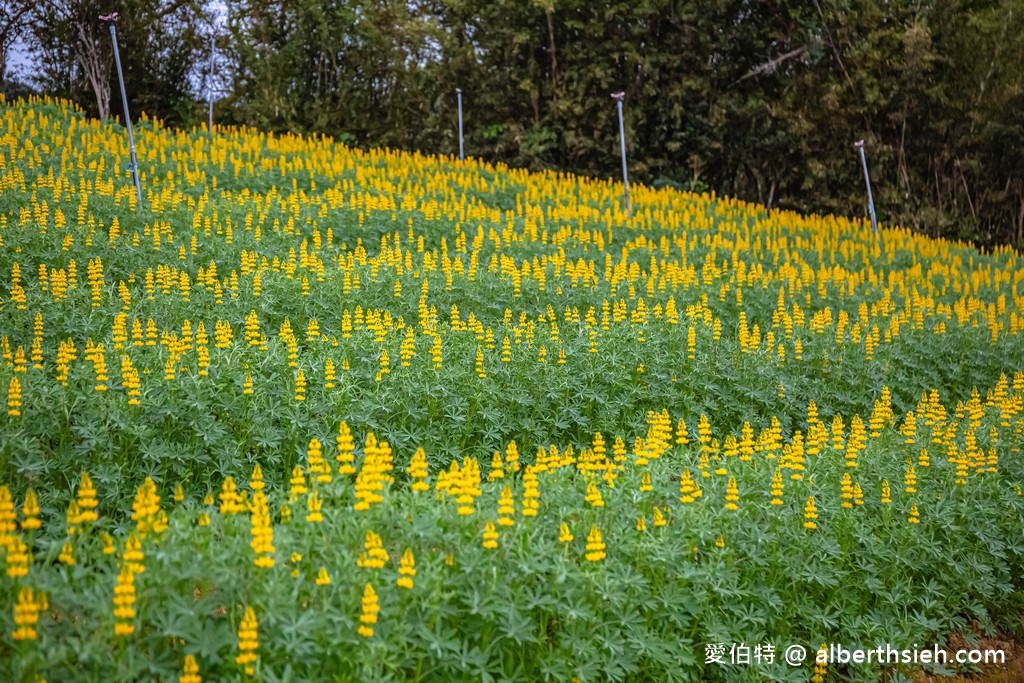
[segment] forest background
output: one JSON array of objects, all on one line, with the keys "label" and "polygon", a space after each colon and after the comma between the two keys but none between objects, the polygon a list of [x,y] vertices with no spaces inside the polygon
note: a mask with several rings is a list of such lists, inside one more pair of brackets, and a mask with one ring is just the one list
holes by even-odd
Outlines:
[{"label": "forest background", "polygon": [[610,92],[625,91],[625,123],[631,180],[728,195],[786,210],[866,216],[864,180],[853,141],[864,138],[880,221],[983,246],[1007,243],[1024,248],[1024,12],[1020,0],[326,0],[0,0],[0,91],[10,97],[35,93],[68,98],[98,117],[122,116],[109,33],[97,15],[119,11],[118,35],[131,111],[157,117],[176,127],[205,126],[210,96],[217,124],[244,124],[268,131],[321,134],[350,145],[457,154],[456,88],[463,90],[467,155],[490,162],[613,178],[619,173],[617,113]]}]

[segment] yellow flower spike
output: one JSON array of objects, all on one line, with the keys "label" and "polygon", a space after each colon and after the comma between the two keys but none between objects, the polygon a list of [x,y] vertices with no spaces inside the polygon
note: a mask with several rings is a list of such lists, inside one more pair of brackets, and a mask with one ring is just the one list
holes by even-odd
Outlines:
[{"label": "yellow flower spike", "polygon": [[359,635],[365,638],[373,637],[374,633],[373,625],[378,622],[378,616],[380,612],[378,597],[371,584],[367,583],[365,587],[361,603],[360,625],[358,628]]},{"label": "yellow flower spike", "polygon": [[45,597],[35,592],[27,586],[23,586],[20,590],[17,601],[14,607],[14,617],[15,629],[12,633],[12,639],[16,641],[33,640],[37,638],[37,628],[40,612],[44,610]]},{"label": "yellow flower spike", "polygon": [[419,447],[415,452],[406,471],[412,482],[410,487],[412,491],[417,493],[430,491],[430,487],[427,481],[429,470],[424,448]]},{"label": "yellow flower spike", "polygon": [[132,635],[135,631],[135,623],[136,611],[134,607],[136,600],[135,574],[126,563],[118,576],[113,598],[113,612],[115,619],[114,636],[123,636]]},{"label": "yellow flower spike", "polygon": [[738,510],[739,493],[737,483],[735,477],[730,477],[727,486],[725,499],[726,501],[724,506],[726,510],[734,511]]},{"label": "yellow flower spike", "polygon": [[569,543],[573,541],[574,537],[571,532],[570,528],[567,523],[562,522],[560,525],[559,539],[558,539],[560,543]]},{"label": "yellow flower spike", "polygon": [[331,579],[325,567],[321,567],[318,572],[317,576],[315,580],[316,585],[320,586],[331,585]]},{"label": "yellow flower spike", "polygon": [[149,532],[159,533],[161,529],[160,515],[162,511],[159,504],[160,498],[157,492],[155,482],[148,476],[143,484],[138,488],[132,507],[131,519],[136,523],[136,528],[141,538],[145,539]]},{"label": "yellow flower spike", "polygon": [[69,542],[65,542],[58,557],[58,561],[67,566],[73,566],[76,562],[74,556],[74,552],[72,544]]},{"label": "yellow flower spike", "polygon": [[255,664],[258,658],[257,652],[259,643],[258,638],[258,623],[256,615],[252,607],[247,607],[238,632],[238,647],[239,653],[235,659],[236,663],[242,666],[246,675],[251,676],[255,675]]},{"label": "yellow flower spike", "polygon": [[827,676],[827,644],[823,643],[816,653],[814,666],[811,681],[813,683],[824,683]]},{"label": "yellow flower spike", "polygon": [[883,480],[881,487],[881,502],[886,505],[891,504],[891,492],[889,483],[887,480]]},{"label": "yellow flower spike", "polygon": [[307,501],[308,513],[305,518],[308,523],[319,523],[323,522],[323,516],[321,512],[321,503],[318,491],[314,491],[309,494]]},{"label": "yellow flower spike", "polygon": [[17,377],[12,376],[8,385],[8,396],[7,400],[8,412],[8,416],[13,417],[19,417],[23,414],[21,413],[22,401],[22,389],[21,384]]},{"label": "yellow flower spike", "polygon": [[522,515],[525,517],[533,517],[537,515],[539,506],[539,491],[536,471],[534,465],[527,465],[523,479],[523,488]]},{"label": "yellow flower spike", "polygon": [[139,536],[136,531],[131,531],[125,545],[125,549],[122,556],[122,560],[125,567],[129,569],[132,573],[137,574],[144,572],[144,554]]},{"label": "yellow flower spike", "polygon": [[21,578],[28,574],[29,565],[31,561],[31,556],[28,551],[28,547],[17,533],[6,537],[7,554],[6,552],[6,575],[10,578]]},{"label": "yellow flower spike", "polygon": [[504,457],[504,462],[508,467],[511,472],[520,472],[519,453],[516,442],[513,440],[507,445]]},{"label": "yellow flower spike", "polygon": [[841,482],[841,507],[844,509],[852,509],[853,505],[854,491],[852,479],[849,472],[844,472]]},{"label": "yellow flower spike", "polygon": [[272,568],[275,563],[273,555],[275,551],[273,544],[273,531],[267,498],[261,489],[255,491],[250,509],[250,527],[252,539],[250,545],[255,554],[254,564],[261,568]]},{"label": "yellow flower spike", "polygon": [[653,491],[653,487],[651,479],[651,476],[649,472],[644,472],[641,478],[641,483],[639,489],[642,492],[649,492]]},{"label": "yellow flower spike", "polygon": [[490,471],[488,475],[488,482],[494,482],[495,480],[504,478],[504,472],[501,454],[502,453],[495,451],[492,456]]},{"label": "yellow flower spike", "polygon": [[718,535],[715,542],[715,546],[720,549],[725,547],[725,541],[723,536],[722,535]]},{"label": "yellow flower spike", "polygon": [[861,487],[859,483],[855,483],[853,487],[853,498],[854,506],[863,506],[863,492]]},{"label": "yellow flower spike", "polygon": [[656,506],[653,510],[653,526],[657,528],[665,526],[668,524],[668,520],[662,512],[661,508]]},{"label": "yellow flower spike", "polygon": [[290,485],[289,494],[289,502],[293,503],[297,501],[299,497],[308,493],[308,489],[306,484],[306,480],[301,466],[295,465],[292,470],[291,477],[289,481]]},{"label": "yellow flower spike", "polygon": [[336,437],[336,448],[337,454],[335,459],[339,464],[338,473],[342,475],[348,475],[355,474],[357,470],[353,467],[355,446],[352,433],[347,423],[343,420],[339,426],[338,434]]},{"label": "yellow flower spike", "polygon": [[502,491],[498,505],[498,515],[497,524],[501,526],[514,526],[515,503],[511,488],[510,486],[505,486]]},{"label": "yellow flower spike", "polygon": [[593,507],[604,507],[605,503],[601,494],[593,481],[588,484],[585,500],[587,502]]},{"label": "yellow flower spike", "polygon": [[771,497],[770,504],[773,505],[783,505],[784,503],[783,497],[784,493],[784,483],[780,467],[776,467],[772,480],[770,492]]},{"label": "yellow flower spike", "polygon": [[906,494],[912,494],[917,492],[916,484],[917,482],[917,477],[912,463],[908,463],[904,478],[904,486]]},{"label": "yellow flower spike", "polygon": [[201,683],[202,679],[199,673],[199,665],[194,655],[186,655],[184,659],[182,675],[178,679],[179,683]]},{"label": "yellow flower spike", "polygon": [[[474,367],[478,378],[483,379],[487,377],[484,365],[483,349],[478,346],[476,350]],[[565,363],[563,354],[561,362]]]},{"label": "yellow flower spike", "polygon": [[590,530],[587,540],[585,557],[587,561],[593,562],[597,562],[605,559],[606,555],[605,551],[606,547],[603,541],[602,536],[596,524],[593,524]]},{"label": "yellow flower spike", "polygon": [[2,485],[0,488],[0,546],[6,545],[6,539],[16,532],[17,528],[16,519],[16,512],[13,498],[8,486]]},{"label": "yellow flower spike", "polygon": [[[24,501],[22,507],[22,520],[20,525],[21,531],[29,531],[41,529],[42,524],[40,518],[40,510],[36,494],[33,488],[29,488],[26,492]],[[3,536],[5,532],[0,528],[0,536]]]},{"label": "yellow flower spike", "polygon": [[176,483],[174,488],[173,495],[173,499],[175,503],[180,503],[184,501],[185,496],[183,487],[181,483]]},{"label": "yellow flower spike", "polygon": [[102,532],[100,535],[102,550],[103,555],[113,555],[116,551],[113,537],[108,532]]},{"label": "yellow flower spike", "polygon": [[485,526],[485,529],[483,533],[483,540],[482,544],[485,549],[496,549],[498,546],[498,533],[493,522],[488,520]]},{"label": "yellow flower spike", "polygon": [[249,489],[255,492],[263,490],[265,486],[261,465],[257,464],[254,467],[249,483]]},{"label": "yellow flower spike", "polygon": [[917,504],[913,504],[910,509],[908,518],[908,522],[912,524],[920,524],[920,518]]},{"label": "yellow flower spike", "polygon": [[306,450],[307,468],[311,481],[320,484],[327,484],[332,481],[332,477],[329,463],[323,457],[323,449],[322,445],[318,439],[312,438],[309,442]]},{"label": "yellow flower spike", "polygon": [[646,531],[646,522],[644,517],[641,516],[637,518],[636,529],[638,532],[642,532]]},{"label": "yellow flower spike", "polygon": [[815,502],[814,497],[810,496],[807,500],[804,510],[804,518],[805,520],[803,524],[804,528],[812,530],[817,529],[817,525],[814,520],[818,520],[817,508]]},{"label": "yellow flower spike", "polygon": [[681,475],[679,488],[680,494],[679,501],[685,504],[692,503],[702,495],[702,491],[694,480],[688,468]]},{"label": "yellow flower spike", "polygon": [[411,549],[406,549],[400,560],[398,569],[399,577],[396,581],[397,586],[406,589],[412,589],[414,585],[413,577],[416,577],[415,559]]}]

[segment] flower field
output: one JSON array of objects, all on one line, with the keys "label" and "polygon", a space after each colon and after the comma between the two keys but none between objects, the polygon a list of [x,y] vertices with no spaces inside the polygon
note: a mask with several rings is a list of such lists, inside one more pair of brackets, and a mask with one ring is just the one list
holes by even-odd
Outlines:
[{"label": "flower field", "polygon": [[143,119],[136,135],[145,200],[139,208],[125,164],[123,131],[50,100],[0,105],[0,681],[401,680],[588,681],[901,680],[914,668],[707,664],[705,644],[944,643],[951,633],[1019,628],[1024,566],[1024,335],[1024,268],[1012,249],[991,254],[891,228],[874,237],[862,221],[774,212],[730,199],[637,187],[628,218],[615,183],[383,150],[360,152],[326,140],[234,130],[185,133]]}]

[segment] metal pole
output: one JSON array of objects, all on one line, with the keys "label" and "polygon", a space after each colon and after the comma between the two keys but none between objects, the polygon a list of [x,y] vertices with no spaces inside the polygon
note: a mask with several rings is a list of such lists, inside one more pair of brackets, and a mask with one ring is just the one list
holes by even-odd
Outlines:
[{"label": "metal pole", "polygon": [[464,160],[464,149],[463,126],[462,99],[462,92],[461,88],[456,88],[458,104],[458,124],[459,146],[459,156],[460,160]]},{"label": "metal pole", "polygon": [[626,148],[623,113],[623,104],[624,92],[618,92],[611,95],[617,102],[620,133],[620,138],[622,165],[623,183],[627,217],[631,219],[631,204],[629,192],[629,188],[627,168]]},{"label": "metal pole", "polygon": [[132,127],[119,53],[115,23],[118,17],[117,12],[99,18],[108,23],[112,40],[115,63],[119,81],[129,142],[131,165],[138,203],[138,207],[142,205],[142,195]]},{"label": "metal pole", "polygon": [[209,118],[209,133],[213,135],[213,80],[214,54],[215,44],[213,38],[211,38],[211,46],[208,76],[208,82]]},{"label": "metal pole", "polygon": [[859,152],[866,184],[868,200],[869,213],[872,225],[873,234],[877,235],[878,228],[875,210],[873,203],[873,199],[864,146],[864,141],[861,140],[854,143]]}]

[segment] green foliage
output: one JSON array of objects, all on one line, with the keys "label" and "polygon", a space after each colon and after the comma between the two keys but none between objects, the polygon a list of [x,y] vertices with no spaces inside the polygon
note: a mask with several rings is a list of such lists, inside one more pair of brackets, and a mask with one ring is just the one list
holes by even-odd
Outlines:
[{"label": "green foliage", "polygon": [[[264,680],[554,680],[707,681],[804,680],[810,668],[745,668],[704,664],[704,643],[942,644],[953,632],[1018,628],[1023,571],[1024,356],[1020,256],[1009,248],[985,255],[968,246],[884,228],[876,238],[861,221],[799,215],[709,195],[636,185],[632,218],[619,209],[619,187],[583,178],[380,150],[363,153],[330,141],[231,129],[183,135],[146,120],[137,131],[146,202],[136,207],[118,130],[53,101],[0,105],[0,397],[0,603],[0,680],[173,680],[188,654],[197,655],[204,680],[244,680],[237,658],[241,617],[250,606],[260,622],[256,678]],[[146,531],[131,634],[116,636],[112,601],[133,530],[142,530],[147,476],[168,526]],[[352,428],[359,477],[389,472],[378,504],[359,510],[359,479],[339,471],[335,438],[343,421]],[[454,471],[486,470],[499,450],[504,478],[482,483],[469,514],[438,484]],[[15,605],[26,587],[47,595],[35,639],[15,640]],[[266,489],[273,567],[256,566],[257,465]],[[481,544],[506,484],[515,499],[514,526],[500,526],[497,549]],[[84,470],[95,484],[99,520],[76,523],[70,501],[83,499]],[[381,614],[371,637],[359,635],[361,600],[368,583],[379,595]],[[368,531],[379,533],[390,560],[379,570],[358,565]],[[230,475],[247,494],[239,515],[210,504]],[[832,666],[833,676],[862,682],[913,671]],[[730,452],[743,432],[764,434],[778,420],[779,444],[751,443],[748,456]],[[323,522],[306,519],[312,495],[291,490],[295,467],[323,502]],[[843,416],[846,452],[831,433],[810,452],[811,431]],[[417,573],[412,590],[397,586],[399,558],[408,548],[415,553]],[[424,447],[429,491],[411,491],[413,453]],[[848,454],[855,415],[872,431],[853,465]],[[538,477],[539,514],[523,516],[528,469]],[[333,479],[314,484],[313,439],[320,441]],[[371,432],[392,449],[392,470],[370,460]],[[37,494],[43,529],[25,526],[28,489]],[[25,577],[13,572],[16,537],[33,555]],[[592,524],[602,532],[607,558],[586,559]],[[704,495],[686,502],[679,491],[682,472],[690,471]],[[608,454],[597,470],[583,466],[599,432]],[[126,358],[140,378],[138,405],[132,405]],[[861,505],[842,495],[846,475],[862,489]],[[61,347],[71,340],[77,352],[61,379]],[[776,468],[785,473],[785,494],[770,493]],[[816,527],[804,526],[808,497],[816,500]],[[402,366],[404,339],[412,334],[414,355]],[[602,495],[603,508],[586,500],[591,483]],[[518,472],[508,456],[513,439],[521,452]],[[227,326],[233,339],[218,346],[215,331]],[[724,507],[734,477],[737,510]],[[440,367],[431,359],[434,342],[443,342]],[[576,538],[559,542],[562,522]],[[333,581],[315,583],[321,566]]]},{"label": "green foliage", "polygon": [[691,3],[486,0],[343,3],[284,3],[252,0],[232,5],[235,84],[227,116],[233,121],[280,131],[349,133],[358,146],[397,146],[447,154],[457,150],[454,88],[464,89],[467,152],[477,158],[535,169],[554,168],[614,178],[618,173],[617,126],[609,92],[626,90],[626,123],[631,173],[642,182],[665,176],[772,207],[865,216],[863,177],[851,142],[865,137],[880,218],[886,223],[985,244],[1024,243],[1024,175],[1014,150],[1024,134],[1017,105],[1024,71],[1024,18],[1013,0],[964,3],[861,0],[756,3],[703,0]]}]

